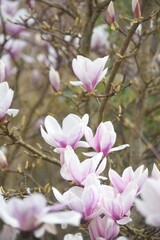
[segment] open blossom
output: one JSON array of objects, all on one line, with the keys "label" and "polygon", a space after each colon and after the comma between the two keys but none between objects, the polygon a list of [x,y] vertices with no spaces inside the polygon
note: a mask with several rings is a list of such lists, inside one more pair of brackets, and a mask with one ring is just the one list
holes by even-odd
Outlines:
[{"label": "open blossom", "polygon": [[96,26],[93,30],[92,36],[91,39],[91,50],[101,52],[99,53],[104,53],[107,48],[108,50],[109,46],[109,39],[108,41],[109,33],[108,34],[107,29],[106,24],[101,24],[103,25]]},{"label": "open blossom", "polygon": [[62,177],[66,180],[75,182],[78,185],[84,185],[85,181],[89,174],[96,173],[94,174],[99,175],[105,169],[106,165],[106,159],[105,157],[102,161],[102,153],[100,153],[97,155],[89,159],[87,159],[81,162],[80,161],[72,148],[68,147],[64,152],[64,163],[60,171]]},{"label": "open blossom", "polygon": [[51,85],[55,92],[58,92],[60,89],[60,77],[58,72],[52,67],[51,66],[49,73],[49,78]]},{"label": "open blossom", "polygon": [[[90,178],[89,183],[86,184],[84,188],[77,186],[75,186],[71,188],[62,195],[57,189],[53,187],[53,192],[56,199],[61,203],[68,206],[71,209],[82,214],[82,218],[84,221],[88,221],[102,213],[101,209],[98,208],[97,205],[100,198],[100,188],[99,181],[95,182],[94,179]],[[92,183],[90,182],[91,180],[92,182]]]},{"label": "open blossom", "polygon": [[116,236],[117,236],[119,232],[119,227],[117,223],[116,225],[116,222],[107,216],[102,217],[98,216],[91,221],[88,226],[89,232],[89,233],[91,240],[111,240]]},{"label": "open blossom", "polygon": [[[13,16],[9,16],[6,22],[5,26],[7,31],[9,35],[14,35],[14,36],[18,34],[23,30],[25,29],[22,19],[27,19],[27,10],[24,8],[17,10],[15,15]],[[16,22],[17,24],[14,23]]]},{"label": "open blossom", "polygon": [[111,182],[114,187],[118,192],[122,193],[130,182],[133,181],[136,183],[137,187],[137,193],[138,195],[144,183],[148,176],[148,169],[145,169],[144,171],[144,165],[143,165],[139,167],[135,170],[135,173],[132,168],[133,167],[129,167],[124,170],[122,174],[122,177],[115,171],[112,169],[109,170],[109,178]]},{"label": "open blossom", "polygon": [[[102,152],[104,156],[106,156],[111,152],[121,150],[129,146],[130,145],[126,144],[116,147],[112,148],[115,143],[116,139],[116,134],[114,130],[114,128],[111,122],[109,121],[105,122],[101,122],[96,131],[96,133],[94,137],[92,131],[88,126],[85,131],[85,136],[86,140],[90,147],[91,147],[97,152]],[[94,152],[90,153],[85,153],[85,155],[93,155],[96,153]]]},{"label": "open blossom", "polygon": [[[10,199],[7,202],[1,195],[0,198],[0,202],[2,209],[0,213],[0,218],[1,218],[3,222],[16,229],[22,232],[34,232],[34,235],[39,238],[39,237],[43,236],[44,232],[48,230],[53,234],[56,234],[56,230],[54,224],[69,224],[77,226],[79,225],[81,217],[82,216],[78,213],[71,211],[62,212],[62,211],[57,212],[53,212],[53,210],[52,206],[47,206],[45,197],[41,194],[35,193],[23,199],[21,199],[14,197]],[[52,226],[51,228],[51,224],[53,224]]]},{"label": "open blossom", "polygon": [[45,119],[44,123],[46,131],[44,130],[42,126],[41,127],[41,132],[42,136],[46,142],[50,145],[59,149],[65,149],[67,145],[69,145],[74,149],[79,146],[84,146],[83,142],[79,140],[83,137],[84,133],[84,129],[88,123],[88,114],[85,114],[82,118],[82,119],[78,116],[74,114],[70,114],[63,120],[62,125],[62,129],[59,124],[55,118],[51,116],[47,116]]},{"label": "open blossom", "polygon": [[78,54],[77,59],[73,59],[72,63],[72,67],[75,75],[76,75],[79,80],[80,81],[71,81],[70,83],[75,86],[82,86],[87,90],[85,91],[90,92],[94,90],[99,82],[103,79],[107,72],[107,67],[105,70],[104,68],[106,63],[108,59],[108,56],[106,56],[102,58],[97,58],[96,60],[92,61],[89,59],[85,57],[79,55]]},{"label": "open blossom", "polygon": [[27,12],[25,8],[18,9],[19,5],[19,2],[15,2],[8,0],[2,0],[1,3],[1,8],[2,14],[5,24],[5,28],[8,34],[9,33],[11,35],[15,35],[19,33],[23,28],[24,30],[24,26],[21,25],[23,24],[14,24],[14,22],[18,22],[22,19],[21,18],[25,19],[26,18],[26,14]]},{"label": "open blossom", "polygon": [[142,189],[141,192],[141,199],[136,199],[135,203],[138,211],[145,217],[145,222],[150,225],[156,227],[160,227],[160,186],[160,178],[158,179],[148,178],[144,184]]},{"label": "open blossom", "polygon": [[0,120],[4,118],[6,114],[7,114],[14,117],[15,116],[16,116],[19,111],[20,110],[14,109],[10,109],[10,108],[13,98],[14,93],[12,89],[10,89],[8,84],[7,82],[4,82],[0,83]]},{"label": "open blossom", "polygon": [[13,58],[15,58],[22,53],[23,50],[27,44],[24,40],[18,39],[14,39],[10,38],[6,43],[4,46],[5,51],[9,53]]},{"label": "open blossom", "polygon": [[103,187],[101,189],[101,193],[102,197],[100,202],[99,203],[99,207],[102,207],[103,209],[103,213],[110,217],[116,222],[119,224],[123,225],[126,224],[131,221],[130,214],[130,210],[135,199],[136,195],[136,189],[137,191],[136,185],[132,182],[127,186],[123,193],[117,193],[117,191],[113,188],[109,186],[103,185]]}]

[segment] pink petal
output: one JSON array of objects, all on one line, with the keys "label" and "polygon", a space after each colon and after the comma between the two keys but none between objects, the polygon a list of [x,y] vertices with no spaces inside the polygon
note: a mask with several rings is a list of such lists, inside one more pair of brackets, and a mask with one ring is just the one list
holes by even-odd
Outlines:
[{"label": "pink petal", "polygon": [[113,186],[120,192],[122,192],[123,191],[125,186],[123,180],[122,179],[117,172],[111,169],[109,171],[109,178]]}]

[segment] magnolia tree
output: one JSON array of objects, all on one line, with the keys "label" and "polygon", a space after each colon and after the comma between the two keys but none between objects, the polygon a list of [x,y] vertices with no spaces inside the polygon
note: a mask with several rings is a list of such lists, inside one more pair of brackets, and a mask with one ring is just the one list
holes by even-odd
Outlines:
[{"label": "magnolia tree", "polygon": [[159,27],[159,11],[160,1],[139,0],[114,0],[89,0],[78,1],[54,0],[50,1],[44,0],[0,0],[0,51],[1,55],[0,68],[0,161],[1,168],[0,181],[0,239],[10,240],[23,239],[103,240],[152,239],[160,239],[160,176],[159,163],[160,157],[158,145],[159,139],[159,122],[160,59],[158,35]]}]

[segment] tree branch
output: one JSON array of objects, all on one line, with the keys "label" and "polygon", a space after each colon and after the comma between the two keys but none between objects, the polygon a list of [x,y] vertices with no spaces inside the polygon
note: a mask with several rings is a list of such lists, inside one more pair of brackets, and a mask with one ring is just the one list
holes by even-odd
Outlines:
[{"label": "tree branch", "polygon": [[55,164],[59,166],[61,166],[60,163],[60,161],[55,158],[48,156],[43,153],[30,145],[28,143],[24,142],[22,138],[19,136],[15,134],[13,130],[9,130],[7,125],[3,125],[5,124],[1,125],[0,126],[0,127],[7,136],[16,144],[23,147],[24,148],[33,153],[39,158],[43,160],[47,161],[53,164]]},{"label": "tree branch", "polygon": [[[120,66],[122,61],[123,61],[123,57],[124,55],[135,32],[140,23],[141,22],[136,22],[138,23],[134,23],[130,29],[127,36],[126,37],[122,45],[122,47],[119,53],[119,57],[117,54],[117,59],[114,64],[110,75],[108,81],[105,91],[105,94],[108,95],[111,89],[112,83],[113,82],[118,70]],[[107,96],[102,102],[99,110],[98,119],[97,125],[102,121],[105,108],[109,98],[109,96]],[[122,57],[120,57],[121,55]]]}]

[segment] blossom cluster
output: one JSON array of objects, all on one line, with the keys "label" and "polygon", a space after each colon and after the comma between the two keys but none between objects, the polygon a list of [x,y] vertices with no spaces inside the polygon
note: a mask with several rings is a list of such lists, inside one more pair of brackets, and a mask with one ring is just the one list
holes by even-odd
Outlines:
[{"label": "blossom cluster", "polygon": [[[78,227],[82,224],[91,240],[110,240],[115,239],[124,240],[126,236],[121,236],[120,227],[132,221],[131,212],[134,205],[145,219],[146,224],[156,227],[160,227],[160,209],[159,205],[160,199],[160,172],[155,163],[149,176],[149,171],[143,164],[134,169],[130,166],[126,167],[121,174],[119,173],[109,165],[109,154],[129,147],[129,144],[125,144],[115,147],[117,135],[113,125],[111,121],[103,121],[93,130],[89,124],[89,116],[87,113],[81,116],[71,113],[62,120],[62,125],[51,115],[46,116],[40,127],[40,132],[43,139],[57,155],[60,163],[60,174],[63,180],[68,183],[68,189],[62,193],[53,185],[51,195],[56,201],[55,205],[52,203],[48,204],[48,199],[44,194],[33,191],[28,188],[25,195],[21,198],[15,196],[11,197],[4,194],[4,191],[0,192],[0,203],[1,207],[0,218],[4,225],[0,235],[0,239],[3,239],[6,234],[11,233],[14,239],[19,234],[25,237],[33,235],[37,238],[41,238],[46,231],[53,235],[57,234],[56,223],[65,226],[69,224]],[[34,35],[34,41],[37,49],[43,47],[45,50],[45,54],[38,54],[35,61],[34,56],[29,56],[23,52],[31,35],[27,30],[26,26],[32,26],[35,20],[30,18],[28,14],[35,6],[35,0],[26,0],[30,10],[23,9],[19,3],[15,1],[5,0],[0,0],[2,16],[0,20],[5,30],[5,34],[0,34],[0,43],[3,47],[4,54],[0,63],[0,126],[7,124],[18,114],[19,110],[11,107],[13,100],[14,92],[7,80],[8,76],[15,73],[16,69],[11,66],[11,59],[15,59],[19,56],[31,64],[37,61],[44,64],[47,69],[48,76],[51,86],[55,92],[60,93],[61,87],[61,80],[58,70],[58,64],[56,52],[52,45],[47,41],[42,40],[39,34]],[[109,56],[106,54],[93,60],[85,56],[79,55],[72,59],[72,71],[78,80],[70,81],[71,86],[80,86],[87,96],[94,95],[97,87],[105,78],[108,72],[108,62]],[[92,35],[90,47],[92,51],[102,48],[108,48],[106,26],[102,25],[95,28]],[[116,17],[113,3],[111,0],[106,13],[106,20],[109,25],[115,24]],[[141,18],[141,12],[138,0],[132,0],[132,10],[136,22]],[[4,148],[0,148],[0,164],[2,168],[7,168],[8,164]],[[70,234],[64,235],[64,240],[83,240],[83,236],[80,232],[74,235]],[[78,39],[74,39],[73,43],[75,48],[80,44]],[[71,36],[66,35],[63,40],[69,43]],[[14,21],[21,23],[14,25]],[[37,72],[32,72],[37,76]]]},{"label": "blossom cluster", "polygon": [[[151,205],[153,198],[158,204],[159,198],[158,188],[160,179],[160,173],[155,164],[151,175],[148,179],[148,169],[141,165],[134,171],[131,166],[126,168],[120,176],[114,169],[110,168],[108,174],[102,174],[106,168],[108,155],[112,152],[122,150],[130,146],[126,144],[114,147],[116,140],[116,133],[111,121],[101,122],[97,127],[94,134],[92,130],[88,125],[89,121],[89,115],[85,114],[81,117],[75,114],[70,114],[62,121],[62,128],[55,118],[49,115],[44,119],[44,126],[39,127],[43,138],[54,150],[59,156],[61,166],[60,171],[62,178],[71,184],[70,188],[62,194],[54,187],[52,188],[54,196],[59,203],[55,205],[47,205],[45,197],[41,194],[35,193],[30,194],[23,199],[14,197],[8,200],[4,199],[1,192],[0,199],[2,209],[0,213],[0,217],[3,222],[16,230],[16,235],[19,231],[24,234],[32,232],[38,238],[42,236],[46,230],[55,235],[56,233],[55,224],[71,224],[77,226],[81,223],[85,224],[91,240],[103,239],[106,240],[111,240],[119,234],[121,225],[125,225],[132,221],[130,213],[132,207],[135,202],[138,209],[146,219],[147,223],[154,226],[159,226],[159,214],[155,205]],[[1,81],[0,86],[1,106],[1,112],[0,119],[2,123],[5,119],[7,114],[13,116],[18,113],[18,109],[10,109],[14,93],[5,80],[5,65],[1,63]],[[63,239],[82,239],[82,234],[73,235],[66,235]],[[84,159],[82,161],[76,153],[77,148],[83,148],[82,155]],[[1,164],[7,166],[6,158],[1,154]],[[80,61],[87,59],[80,57]],[[101,67],[101,71],[103,70],[104,62]],[[141,200],[136,197],[140,195]],[[93,64],[89,60],[88,64]],[[65,207],[69,209],[64,211]]]},{"label": "blossom cluster", "polygon": [[[74,114],[70,114],[62,121],[62,128],[55,118],[50,116],[46,117],[44,122],[45,130],[41,126],[41,134],[45,141],[55,149],[53,150],[60,155],[61,165],[60,173],[63,179],[69,182],[73,185],[67,191],[62,194],[54,187],[52,188],[54,196],[59,203],[66,205],[70,209],[80,213],[83,216],[81,220],[83,224],[86,224],[91,240],[101,239],[110,240],[117,236],[120,230],[120,226],[126,224],[132,220],[130,214],[131,209],[136,198],[141,192],[142,187],[148,176],[148,168],[144,169],[143,165],[139,167],[134,171],[131,167],[126,168],[123,172],[121,177],[115,170],[110,168],[107,176],[100,174],[105,170],[107,162],[107,157],[110,152],[121,150],[128,146],[128,144],[116,147],[113,147],[116,140],[116,134],[113,126],[110,121],[100,123],[96,130],[95,136],[88,126],[89,117],[86,113],[82,118]],[[76,153],[76,149],[80,147],[86,148],[88,151],[83,153],[84,156],[90,157],[82,161]],[[110,180],[110,185],[106,184],[106,180]],[[83,136],[85,141],[81,141]],[[92,147],[93,151],[89,151]]]}]

